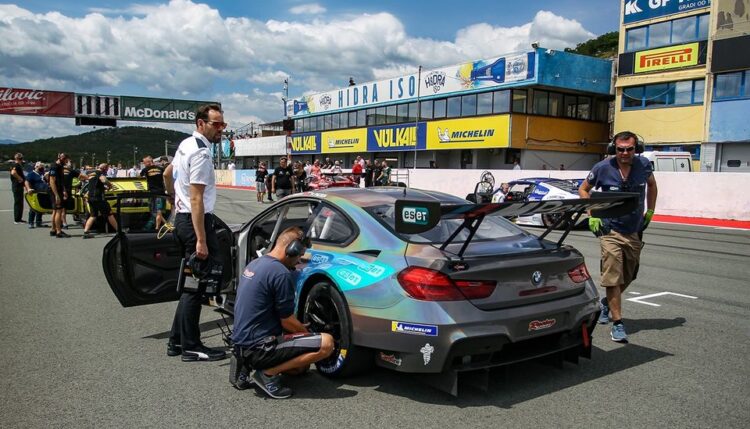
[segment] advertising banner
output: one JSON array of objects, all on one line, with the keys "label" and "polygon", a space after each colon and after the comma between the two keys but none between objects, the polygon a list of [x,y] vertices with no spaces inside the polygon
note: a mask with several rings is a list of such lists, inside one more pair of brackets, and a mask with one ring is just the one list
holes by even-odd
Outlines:
[{"label": "advertising banner", "polygon": [[195,120],[195,113],[201,105],[210,104],[221,104],[216,102],[166,99],[122,96],[122,120],[146,121],[163,122],[174,122],[193,123]]},{"label": "advertising banner", "polygon": [[321,133],[317,132],[310,133],[296,134],[291,136],[291,154],[317,154],[321,153]]},{"label": "advertising banner", "polygon": [[234,182],[233,186],[248,187],[255,187],[255,170],[234,170]]},{"label": "advertising banner", "polygon": [[31,89],[11,88],[0,88],[0,114],[30,115],[39,116],[74,117],[74,94],[67,92],[60,92]]},{"label": "advertising banner", "polygon": [[525,52],[521,53],[486,59],[424,71],[394,78],[361,84],[327,92],[315,94],[286,102],[287,115],[291,117],[369,106],[395,102],[414,101],[419,97],[458,93],[486,88],[498,88],[528,81],[533,83],[535,76],[536,52]]},{"label": "advertising banner", "polygon": [[427,122],[427,130],[426,145],[428,150],[461,149],[502,148],[509,146],[509,115],[478,118],[457,119]]},{"label": "advertising banner", "polygon": [[711,0],[624,0],[624,7],[623,22],[626,24],[643,20],[656,18],[678,13],[711,7]]},{"label": "advertising banner", "polygon": [[354,129],[326,132],[321,133],[322,148],[321,153],[344,153],[367,152],[367,128],[358,128]]},{"label": "advertising banner", "polygon": [[699,42],[688,44],[668,47],[639,52],[635,53],[635,73],[639,73],[679,68],[698,65],[699,59]]},{"label": "advertising banner", "polygon": [[215,176],[216,184],[219,185],[232,186],[234,182],[235,177],[235,173],[237,170],[233,171],[227,170],[215,170]]},{"label": "advertising banner", "polygon": [[426,147],[425,141],[426,131],[426,125],[424,122],[415,123],[381,126],[368,128],[367,135],[367,151],[372,152],[397,151],[403,151],[424,150]]}]

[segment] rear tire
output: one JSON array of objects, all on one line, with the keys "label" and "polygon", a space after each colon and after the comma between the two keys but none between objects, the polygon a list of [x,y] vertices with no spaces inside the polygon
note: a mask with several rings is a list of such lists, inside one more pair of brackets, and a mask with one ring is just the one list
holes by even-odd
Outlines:
[{"label": "rear tire", "polygon": [[[542,222],[545,228],[549,228],[557,223],[560,219],[562,215],[558,214],[542,214]],[[569,222],[564,222],[555,229],[566,229]]]},{"label": "rear tire", "polygon": [[309,323],[312,331],[320,333],[328,333],[333,336],[335,344],[334,352],[326,359],[316,363],[317,370],[326,376],[335,378],[354,375],[370,368],[374,362],[374,356],[372,350],[352,345],[352,324],[347,305],[341,293],[329,282],[323,281],[314,285],[308,294],[305,303],[303,317],[303,323]]}]

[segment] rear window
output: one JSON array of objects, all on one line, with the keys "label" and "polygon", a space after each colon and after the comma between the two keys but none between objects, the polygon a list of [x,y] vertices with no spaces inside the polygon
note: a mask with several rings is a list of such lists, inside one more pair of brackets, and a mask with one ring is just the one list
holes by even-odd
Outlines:
[{"label": "rear window", "polygon": [[[384,224],[397,235],[410,242],[417,243],[442,244],[463,224],[463,219],[443,219],[431,230],[421,234],[399,234],[395,232],[395,205],[381,205],[364,209],[372,216]],[[503,217],[496,215],[489,215],[484,219],[471,242],[505,239],[528,234]],[[452,242],[455,243],[465,241],[468,237],[469,231],[464,228]]]},{"label": "rear window", "polygon": [[578,193],[579,184],[577,181],[571,180],[558,180],[554,181],[549,181],[544,183],[550,185],[567,192],[572,193]]}]

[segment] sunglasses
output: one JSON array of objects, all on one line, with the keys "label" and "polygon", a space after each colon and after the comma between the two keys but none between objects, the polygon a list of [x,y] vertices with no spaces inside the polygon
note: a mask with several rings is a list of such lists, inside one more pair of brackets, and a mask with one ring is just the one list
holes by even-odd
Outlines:
[{"label": "sunglasses", "polygon": [[210,124],[216,128],[226,128],[228,124],[226,122],[212,121],[204,121],[208,124]]},{"label": "sunglasses", "polygon": [[617,147],[616,149],[617,151],[622,153],[627,152],[631,152],[635,150],[635,147]]}]

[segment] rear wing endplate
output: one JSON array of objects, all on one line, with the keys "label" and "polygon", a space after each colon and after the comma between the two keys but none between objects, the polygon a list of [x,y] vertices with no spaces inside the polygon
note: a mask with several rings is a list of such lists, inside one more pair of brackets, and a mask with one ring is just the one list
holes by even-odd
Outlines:
[{"label": "rear wing endplate", "polygon": [[459,253],[459,257],[465,250],[485,216],[492,214],[506,217],[527,216],[538,214],[562,214],[561,218],[555,225],[551,225],[540,237],[542,239],[553,229],[567,221],[568,228],[558,242],[559,247],[568,234],[574,222],[585,212],[590,211],[593,217],[608,218],[618,217],[629,213],[637,209],[639,193],[593,192],[590,199],[569,199],[523,202],[442,205],[436,201],[405,200],[401,198],[395,202],[395,228],[398,233],[417,234],[429,231],[436,226],[441,219],[460,219],[464,221],[440,248],[445,249],[463,229],[467,229],[469,234]]}]

